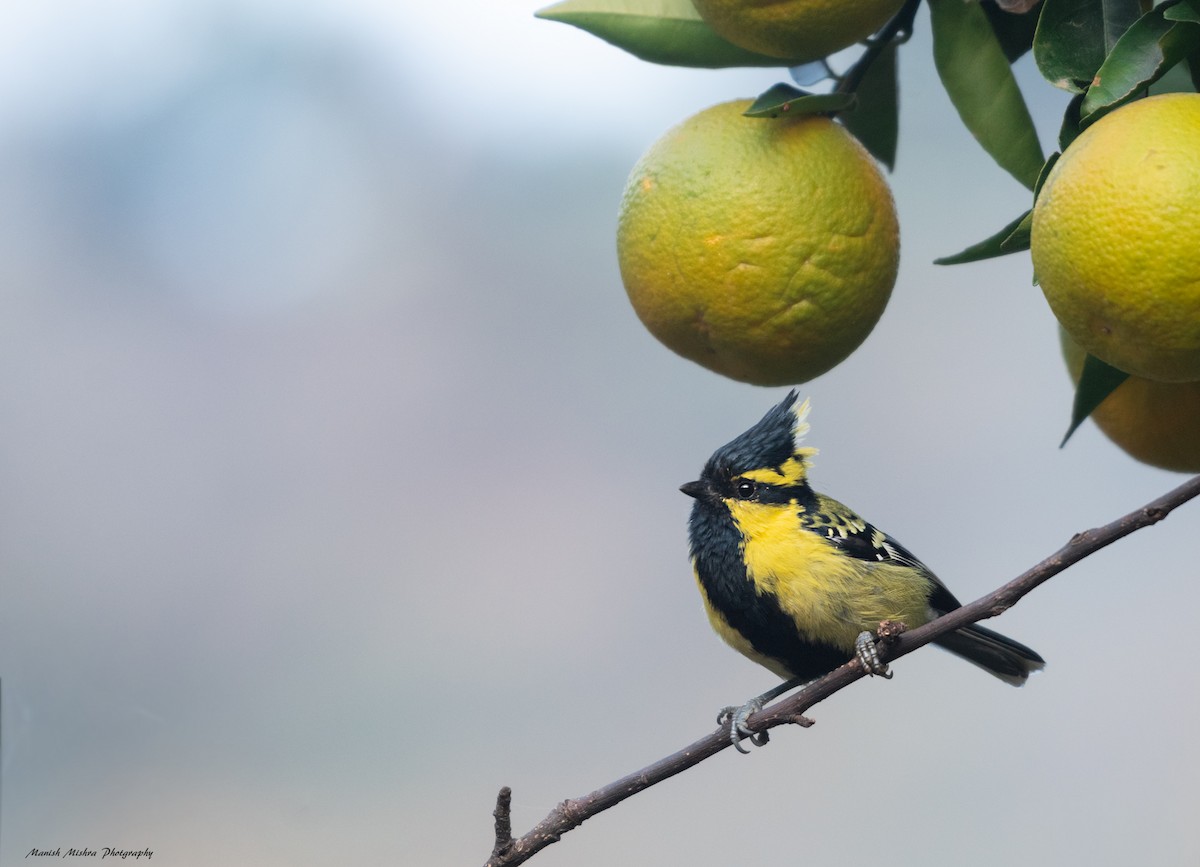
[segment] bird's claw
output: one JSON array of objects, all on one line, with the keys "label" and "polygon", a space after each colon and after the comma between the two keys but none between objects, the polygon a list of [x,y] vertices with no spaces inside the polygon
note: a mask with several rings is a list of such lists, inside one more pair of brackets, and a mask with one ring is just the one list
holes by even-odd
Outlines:
[{"label": "bird's claw", "polygon": [[769,735],[767,731],[756,732],[748,728],[745,724],[749,717],[763,708],[763,702],[759,697],[748,701],[740,706],[727,706],[720,711],[717,721],[720,726],[728,726],[730,741],[737,750],[744,754],[749,754],[750,750],[743,747],[741,743],[743,738],[748,739],[752,745],[761,747],[769,742]]},{"label": "bird's claw", "polygon": [[855,654],[860,664],[868,675],[882,677],[886,679],[891,679],[892,675],[887,666],[879,657],[875,641],[871,633],[864,631],[859,634],[855,642]]}]

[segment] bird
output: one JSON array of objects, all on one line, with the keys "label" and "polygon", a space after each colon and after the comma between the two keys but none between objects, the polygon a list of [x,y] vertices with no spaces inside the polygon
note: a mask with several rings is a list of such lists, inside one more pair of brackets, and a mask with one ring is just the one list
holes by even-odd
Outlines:
[{"label": "bird", "polygon": [[[758,747],[767,742],[766,732],[752,732],[745,722],[769,701],[856,658],[871,675],[892,676],[879,658],[874,636],[883,620],[898,621],[913,629],[961,606],[959,602],[936,575],[901,544],[838,501],[813,490],[808,475],[816,449],[802,444],[809,430],[810,401],[793,390],[755,425],[712,453],[699,478],[679,488],[694,500],[688,524],[691,564],[711,626],[728,645],[785,680],[775,688],[740,705],[724,708],[718,717],[734,746],[744,754],[743,737]],[[1027,646],[975,623],[941,636],[933,642],[1015,687],[1023,685],[1031,673],[1045,667],[1043,658]]]}]

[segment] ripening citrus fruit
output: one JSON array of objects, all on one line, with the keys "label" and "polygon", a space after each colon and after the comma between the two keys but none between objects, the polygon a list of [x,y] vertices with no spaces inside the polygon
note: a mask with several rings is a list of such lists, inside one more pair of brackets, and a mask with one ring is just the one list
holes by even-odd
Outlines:
[{"label": "ripening citrus fruit", "polygon": [[1035,272],[1054,314],[1073,339],[1092,354],[1120,370],[1149,379],[1168,382],[1200,381],[1200,94],[1167,94],[1143,99],[1117,109],[1084,131],[1067,149],[1051,171],[1034,207],[1031,246]]},{"label": "ripening citrus fruit", "polygon": [[899,254],[898,225],[890,190],[870,155],[843,127],[822,116],[759,120],[743,116],[748,100],[712,106],[671,129],[643,155],[630,174],[620,208],[617,242],[621,276],[635,311],[652,334],[678,354],[734,379],[764,386],[805,382],[834,367],[862,343],[882,314],[896,278]]},{"label": "ripening citrus fruit", "polygon": [[[1091,417],[1109,439],[1137,460],[1162,469],[1193,473],[1200,472],[1200,382],[1170,383],[1152,381],[1131,375],[1094,410]],[[1073,382],[1078,383],[1086,356],[1085,351],[1060,328],[1063,355]]]},{"label": "ripening citrus fruit", "polygon": [[703,19],[722,37],[738,46],[767,55],[800,62],[822,58],[868,37],[881,28],[903,6],[903,0],[693,0],[693,4]]}]

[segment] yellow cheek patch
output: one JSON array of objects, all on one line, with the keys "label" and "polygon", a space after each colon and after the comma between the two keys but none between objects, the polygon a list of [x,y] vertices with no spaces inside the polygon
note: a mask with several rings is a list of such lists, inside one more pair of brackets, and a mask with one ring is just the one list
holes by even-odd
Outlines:
[{"label": "yellow cheek patch", "polygon": [[798,485],[806,479],[807,473],[807,459],[817,454],[817,449],[809,447],[798,448],[793,456],[789,458],[778,468],[764,468],[752,470],[741,474],[742,478],[761,483],[779,486],[791,486]]}]

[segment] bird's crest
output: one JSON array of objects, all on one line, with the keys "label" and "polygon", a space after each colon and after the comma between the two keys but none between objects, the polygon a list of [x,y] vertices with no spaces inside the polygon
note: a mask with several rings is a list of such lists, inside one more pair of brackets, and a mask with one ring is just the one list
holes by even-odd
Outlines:
[{"label": "bird's crest", "polygon": [[[805,398],[798,406],[793,404],[791,410],[795,420],[792,433],[793,437],[793,453],[802,451],[814,453],[816,450],[810,447],[803,447],[802,444],[804,439],[810,431],[810,426],[807,420],[811,407],[810,398]],[[795,395],[795,391],[790,394]]]},{"label": "bird's crest", "polygon": [[810,428],[807,419],[810,409],[808,398],[797,404],[798,396],[794,389],[777,405],[767,412],[759,422],[713,454],[712,462],[724,465],[731,473],[774,485],[795,485],[805,480],[807,461],[817,453],[817,449],[801,445]]}]

